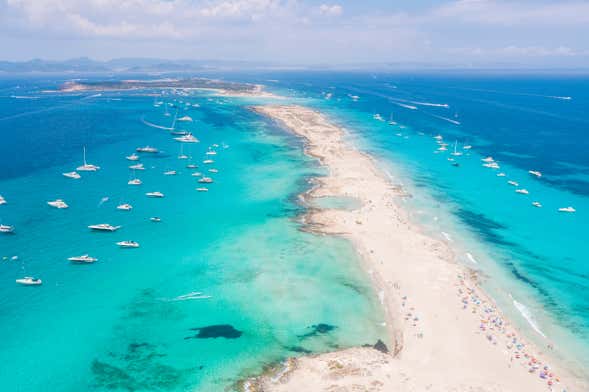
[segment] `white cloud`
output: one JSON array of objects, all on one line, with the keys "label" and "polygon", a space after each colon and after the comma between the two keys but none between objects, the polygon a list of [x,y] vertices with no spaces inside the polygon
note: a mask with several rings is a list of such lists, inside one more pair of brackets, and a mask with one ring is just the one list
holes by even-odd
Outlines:
[{"label": "white cloud", "polygon": [[321,6],[320,4],[319,10],[320,14],[324,15],[333,16],[338,16],[342,15],[343,11],[343,9],[341,5],[335,4],[330,5],[326,4],[322,4]]}]

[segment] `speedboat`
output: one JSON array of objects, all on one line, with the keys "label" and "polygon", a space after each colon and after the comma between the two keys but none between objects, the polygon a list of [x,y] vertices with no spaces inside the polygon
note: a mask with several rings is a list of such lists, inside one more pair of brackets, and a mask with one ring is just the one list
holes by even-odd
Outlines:
[{"label": "speedboat", "polygon": [[199,183],[213,183],[213,179],[209,177],[203,177],[198,180]]},{"label": "speedboat", "polygon": [[125,203],[125,204],[118,205],[116,208],[119,210],[128,211],[133,209],[132,205],[128,204]]},{"label": "speedboat", "polygon": [[113,232],[119,229],[122,226],[113,226],[109,224],[97,224],[95,225],[91,225],[87,227],[90,229],[96,231],[106,231]]},{"label": "speedboat", "polygon": [[531,170],[529,171],[528,172],[528,173],[535,176],[539,178],[542,176],[542,173],[538,171],[535,171]]},{"label": "speedboat", "polygon": [[202,162],[205,164],[211,164],[215,162],[211,159],[207,159]]},{"label": "speedboat", "polygon": [[141,163],[137,163],[139,164],[131,165],[130,164],[129,169],[136,170],[145,170],[144,165]]},{"label": "speedboat", "polygon": [[218,169],[212,168],[207,170],[209,171],[207,172],[214,173],[218,173]]},{"label": "speedboat", "polygon": [[80,179],[82,177],[75,171],[70,172],[62,173],[62,175],[68,178],[76,179]]},{"label": "speedboat", "polygon": [[161,222],[161,218],[157,217],[152,217],[151,216],[150,221],[155,222]]},{"label": "speedboat", "polygon": [[46,202],[48,205],[55,208],[60,209],[64,209],[70,207],[61,199],[56,199],[58,200]]},{"label": "speedboat", "polygon": [[128,181],[128,185],[141,185],[142,183],[143,182],[139,179],[136,178]]},{"label": "speedboat", "polygon": [[516,189],[515,191],[516,193],[525,194],[529,194],[529,191],[525,189],[521,188],[523,189]]},{"label": "speedboat", "polygon": [[565,207],[561,208],[558,209],[559,212],[562,212],[573,213],[577,211],[572,207],[570,205],[569,207]]},{"label": "speedboat", "polygon": [[14,226],[12,226],[0,224],[0,233],[13,233],[14,231]]},{"label": "speedboat", "polygon": [[1,194],[0,196],[0,205],[6,204],[7,203],[5,199]]},{"label": "speedboat", "polygon": [[186,135],[174,138],[174,140],[185,143],[196,143],[200,141],[190,133],[189,133]]},{"label": "speedboat", "polygon": [[16,278],[16,282],[17,284],[26,285],[40,285],[42,284],[42,280],[38,278],[30,277],[23,277],[25,278],[17,279]]},{"label": "speedboat", "polygon": [[509,185],[515,186],[519,186],[520,185],[516,182],[511,180],[507,182]]},{"label": "speedboat", "polygon": [[194,188],[199,192],[208,192],[208,188],[204,187],[197,187],[199,188]]},{"label": "speedboat", "polygon": [[532,202],[532,205],[536,207],[541,208],[542,206],[540,202],[536,201]]},{"label": "speedboat", "polygon": [[78,169],[75,170],[80,171],[96,171],[100,169],[100,167],[92,164],[88,164],[86,161],[86,149],[84,146],[83,151],[83,165],[76,168]]},{"label": "speedboat", "polygon": [[163,198],[164,196],[164,194],[158,191],[154,192],[150,192],[146,193],[147,198],[148,197],[157,198]]},{"label": "speedboat", "polygon": [[136,148],[137,153],[138,152],[149,153],[158,153],[158,149],[153,147],[147,146],[143,147],[140,147]]},{"label": "speedboat", "polygon": [[189,164],[185,166],[190,169],[195,169],[199,167],[195,164]]},{"label": "speedboat", "polygon": [[126,159],[130,161],[135,161],[139,160],[139,156],[137,154],[133,153],[132,155],[128,156],[126,156]]},{"label": "speedboat", "polygon": [[173,170],[168,171],[164,172],[164,175],[176,175],[177,173],[177,171]]},{"label": "speedboat", "polygon": [[90,256],[87,254],[83,254],[85,255],[77,256],[76,256],[68,258],[69,261],[79,263],[93,263],[97,261],[99,259]]},{"label": "speedboat", "polygon": [[120,241],[115,244],[122,248],[137,248],[139,247],[139,243],[134,241]]}]

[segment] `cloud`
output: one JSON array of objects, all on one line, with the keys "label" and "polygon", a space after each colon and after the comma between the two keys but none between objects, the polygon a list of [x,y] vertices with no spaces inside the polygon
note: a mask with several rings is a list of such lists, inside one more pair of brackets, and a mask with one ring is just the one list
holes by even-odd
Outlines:
[{"label": "cloud", "polygon": [[320,14],[324,15],[333,16],[340,16],[343,12],[343,7],[337,4],[330,5],[326,4],[322,4],[321,6],[320,4],[319,10]]},{"label": "cloud", "polygon": [[563,46],[554,47],[530,46],[524,47],[513,45],[497,48],[482,48],[478,47],[472,48],[468,47],[464,48],[454,48],[448,49],[448,52],[452,54],[469,55],[483,57],[483,56],[496,58],[501,57],[557,57],[564,56],[568,57],[575,56],[582,56],[587,55],[587,51],[577,51],[569,47]]}]

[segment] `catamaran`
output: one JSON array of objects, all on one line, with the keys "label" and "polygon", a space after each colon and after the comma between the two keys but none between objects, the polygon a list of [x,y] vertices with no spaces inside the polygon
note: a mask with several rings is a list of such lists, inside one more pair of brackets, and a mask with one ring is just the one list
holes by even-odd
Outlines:
[{"label": "catamaran", "polygon": [[130,161],[135,161],[139,160],[139,156],[136,154],[134,153],[128,156],[126,156],[126,159]]},{"label": "catamaran", "polygon": [[89,225],[88,228],[95,231],[106,231],[113,232],[122,227],[120,226],[113,226],[109,224],[106,224],[102,223],[104,224]]},{"label": "catamaran", "polygon": [[127,203],[119,205],[115,208],[117,208],[117,210],[129,211],[133,209],[132,205],[131,205]]},{"label": "catamaran", "polygon": [[84,145],[83,150],[83,165],[76,168],[78,169],[75,170],[80,171],[96,171],[100,169],[100,167],[92,164],[88,164],[86,160],[86,149]]},{"label": "catamaran", "polygon": [[62,199],[58,199],[54,201],[48,201],[47,204],[52,207],[59,209],[64,209],[69,207]]},{"label": "catamaran", "polygon": [[148,197],[157,198],[163,198],[164,196],[164,194],[158,191],[154,192],[150,192],[146,193],[147,198]]},{"label": "catamaran", "polygon": [[62,175],[68,178],[76,179],[80,179],[82,177],[75,171],[70,172],[62,173]]},{"label": "catamaran", "polygon": [[25,278],[17,279],[16,278],[16,282],[17,284],[26,285],[40,285],[42,284],[42,280],[38,278],[30,277],[23,277]]},{"label": "catamaran", "polygon": [[115,244],[122,248],[137,248],[139,247],[139,243],[134,241],[120,241]]},{"label": "catamaran", "polygon": [[76,256],[68,258],[69,261],[77,263],[93,263],[97,261],[99,259],[90,256],[87,254],[83,254],[85,255],[77,256]]},{"label": "catamaran", "polygon": [[174,140],[184,143],[196,143],[200,141],[190,133],[187,134],[179,137],[174,138]]},{"label": "catamaran", "polygon": [[158,149],[150,146],[146,146],[144,147],[140,147],[136,148],[137,153],[138,152],[149,153],[157,153],[159,152]]},{"label": "catamaran", "polygon": [[0,224],[0,233],[13,233],[14,231],[14,227],[12,226]]}]

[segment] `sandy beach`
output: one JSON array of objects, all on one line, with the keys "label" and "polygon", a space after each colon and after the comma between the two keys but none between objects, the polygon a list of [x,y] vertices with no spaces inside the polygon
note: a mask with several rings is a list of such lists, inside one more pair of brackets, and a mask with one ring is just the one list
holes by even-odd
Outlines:
[{"label": "sandy beach", "polygon": [[342,236],[353,243],[373,284],[386,316],[388,354],[366,346],[289,360],[286,367],[245,381],[245,389],[269,391],[454,391],[587,391],[589,387],[585,380],[551,360],[549,350],[532,345],[501,313],[493,302],[478,285],[476,275],[464,266],[457,263],[450,247],[445,243],[427,236],[410,219],[398,201],[406,194],[379,170],[372,158],[359,151],[345,141],[345,130],[331,124],[324,115],[304,106],[255,106],[255,111],[276,121],[305,140],[307,154],[317,158],[328,169],[328,175],[316,179],[317,185],[304,197],[313,198],[346,196],[357,199],[362,207],[355,209],[311,209],[304,219],[307,228],[318,233]]}]

